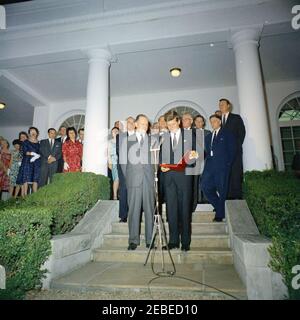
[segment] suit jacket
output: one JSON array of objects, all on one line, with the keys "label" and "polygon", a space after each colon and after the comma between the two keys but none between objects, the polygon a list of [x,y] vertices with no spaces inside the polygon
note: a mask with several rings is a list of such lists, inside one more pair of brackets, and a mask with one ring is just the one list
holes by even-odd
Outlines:
[{"label": "suit jacket", "polygon": [[227,120],[223,128],[233,133],[236,139],[237,147],[237,151],[238,153],[242,153],[242,145],[244,141],[246,133],[244,123],[240,115],[232,113],[229,113]]},{"label": "suit jacket", "polygon": [[[44,165],[49,165],[55,167],[58,165],[58,161],[62,158],[62,147],[61,142],[60,142],[55,139],[54,142],[52,149],[51,150],[49,139],[45,139],[40,141],[40,151],[42,167]],[[48,164],[48,158],[50,155],[56,158],[56,161],[50,164]]]},{"label": "suit jacket", "polygon": [[154,188],[154,167],[152,163],[151,152],[150,153],[151,140],[149,136],[145,134],[144,142],[141,148],[136,134],[129,136],[126,134],[119,135],[119,148],[120,164],[121,168],[126,180],[126,187],[138,187],[142,185],[144,179],[146,179],[149,188]]},{"label": "suit jacket", "polygon": [[[205,149],[207,150],[206,157],[205,166],[204,170],[216,170],[221,174],[225,171],[230,170],[230,169],[235,157],[237,148],[236,147],[236,141],[235,137],[231,132],[226,129],[221,128],[218,133],[218,134],[214,141],[212,145],[212,137],[213,133],[211,133],[205,137],[205,145],[206,145]],[[211,153],[212,150],[213,156]]]},{"label": "suit jacket", "polygon": [[[170,132],[166,132],[162,135],[161,139],[162,143],[160,153],[160,163],[175,164],[179,162],[187,151],[196,150],[196,134],[195,130],[187,130],[181,129],[181,132],[177,146],[173,151],[172,144],[172,138]],[[195,161],[191,161],[191,163],[186,167],[195,167]]]}]

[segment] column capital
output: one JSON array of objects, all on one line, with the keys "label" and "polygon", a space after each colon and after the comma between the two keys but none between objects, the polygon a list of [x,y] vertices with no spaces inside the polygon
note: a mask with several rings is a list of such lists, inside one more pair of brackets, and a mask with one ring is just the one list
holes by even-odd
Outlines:
[{"label": "column capital", "polygon": [[103,47],[105,48],[94,48],[88,49],[84,51],[87,56],[89,60],[89,62],[103,60],[107,62],[109,64],[116,61],[116,59],[114,55],[113,55],[111,51],[108,47]]},{"label": "column capital", "polygon": [[230,30],[230,34],[229,47],[233,48],[234,50],[238,47],[245,44],[252,44],[258,46],[259,46],[259,43],[261,35],[263,29],[263,25],[257,25],[259,26],[255,26],[243,29],[232,29]]}]

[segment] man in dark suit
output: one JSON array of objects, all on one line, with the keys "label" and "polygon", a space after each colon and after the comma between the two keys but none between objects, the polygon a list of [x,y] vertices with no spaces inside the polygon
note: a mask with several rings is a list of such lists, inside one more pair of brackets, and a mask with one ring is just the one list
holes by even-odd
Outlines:
[{"label": "man in dark suit", "polygon": [[121,143],[119,152],[122,153],[127,150],[127,163],[121,163],[121,167],[126,180],[126,184],[128,197],[128,216],[129,238],[129,243],[128,250],[135,250],[140,243],[140,230],[141,216],[142,208],[144,213],[146,246],[149,247],[151,242],[153,227],[153,220],[155,204],[154,181],[154,168],[151,161],[150,142],[150,138],[147,134],[149,123],[148,118],[144,115],[138,115],[135,122],[136,129],[135,133],[125,138]]},{"label": "man in dark suit", "polygon": [[[63,144],[66,140],[67,136],[66,131],[67,133],[67,128],[65,126],[61,126],[59,130],[59,134],[60,136],[55,140],[61,143],[61,147]],[[63,157],[61,157],[61,158],[58,162],[57,169],[57,173],[61,173],[63,172],[64,164]]]},{"label": "man in dark suit", "polygon": [[212,204],[216,212],[214,220],[216,222],[221,222],[225,216],[225,202],[228,189],[229,177],[231,169],[236,153],[236,143],[234,135],[229,131],[227,129],[221,128],[221,118],[214,113],[210,118],[211,125],[213,129],[213,133],[211,133],[205,137],[205,143],[206,157],[204,169],[202,176],[201,186],[204,193],[209,202]]},{"label": "man in dark suit", "polygon": [[[181,242],[181,251],[190,251],[191,233],[191,220],[193,205],[193,174],[189,174],[187,170],[181,171],[175,171],[168,168],[161,167],[164,177],[166,206],[169,228],[169,241],[168,245],[169,249],[179,248],[180,242]],[[180,129],[180,119],[178,115],[175,111],[171,111],[165,114],[165,120],[168,126],[169,132],[165,133],[162,139],[163,142],[161,148],[160,163],[173,164],[177,164],[182,158],[187,151],[196,150],[196,138],[192,130],[188,130]]]},{"label": "man in dark suit", "polygon": [[51,183],[53,175],[57,172],[58,161],[62,158],[62,147],[60,142],[55,139],[56,134],[56,130],[53,128],[48,129],[48,134],[49,138],[47,139],[41,140],[40,144],[41,166],[40,182],[39,186],[43,186],[48,184],[48,178]]},{"label": "man in dark suit", "polygon": [[[205,145],[205,138],[210,132],[209,130],[205,129],[206,123],[205,117],[199,114],[194,117],[194,121],[193,122],[196,132],[198,132],[197,137],[197,141],[204,149]],[[195,175],[194,180],[194,198],[195,196],[197,203],[195,207],[195,203],[194,202],[195,209],[196,207],[199,202],[200,203],[207,203],[207,200],[204,195],[202,190],[201,189],[201,176],[203,171],[203,167],[201,167],[197,175]],[[200,135],[199,132],[203,132]],[[198,141],[200,137],[201,141]]]},{"label": "man in dark suit", "polygon": [[127,151],[121,155],[126,157],[123,162],[120,158],[120,141],[123,141],[135,133],[135,119],[132,117],[128,117],[125,123],[119,120],[119,133],[116,138],[116,151],[118,158],[118,164],[117,164],[119,180],[119,222],[127,223],[128,213],[127,190],[126,184],[126,180],[122,170],[120,164],[127,161]]},{"label": "man in dark suit", "polygon": [[235,137],[236,143],[236,147],[237,151],[232,167],[231,174],[229,180],[229,187],[228,192],[227,199],[242,199],[243,195],[242,194],[243,170],[243,152],[242,147],[245,137],[246,133],[244,123],[240,115],[231,113],[231,102],[227,99],[223,98],[219,100],[219,107],[222,114],[222,127],[233,133]]}]

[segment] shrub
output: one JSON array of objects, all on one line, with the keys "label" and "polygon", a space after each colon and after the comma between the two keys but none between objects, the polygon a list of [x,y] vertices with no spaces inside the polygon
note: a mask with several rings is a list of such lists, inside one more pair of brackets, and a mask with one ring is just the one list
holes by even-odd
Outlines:
[{"label": "shrub", "polygon": [[275,271],[281,273],[288,288],[290,299],[300,299],[300,291],[292,288],[291,284],[293,276],[292,269],[294,265],[300,264],[300,185],[299,181],[289,173],[281,173],[270,170],[269,171],[259,172],[255,171],[246,173],[244,186],[245,198],[261,233],[271,238],[272,244],[269,249],[271,260],[269,266]]},{"label": "shrub", "polygon": [[25,198],[25,206],[40,206],[48,208],[51,212],[53,217],[53,224],[51,227],[52,234],[61,234],[71,231],[87,210],[88,210],[100,199],[107,200],[110,196],[109,178],[91,173],[83,173],[77,172],[73,173],[56,174],[53,179],[52,183],[40,189],[35,193]]},{"label": "shrub", "polygon": [[91,173],[66,173],[55,175],[52,183],[40,189],[35,193],[26,197],[24,200],[19,200],[12,199],[5,202],[0,202],[0,264],[5,267],[7,274],[7,290],[0,290],[0,298],[9,299],[18,299],[24,297],[25,292],[34,288],[40,286],[42,277],[46,270],[40,270],[43,264],[51,253],[51,234],[60,234],[70,231],[87,211],[100,199],[106,200],[110,198],[110,187],[109,178]]},{"label": "shrub", "polygon": [[46,270],[41,270],[41,266],[46,260],[51,251],[50,234],[50,227],[52,218],[50,210],[38,208],[15,208],[2,210],[0,214],[0,264],[5,266],[7,275],[6,284],[6,290],[0,290],[0,299],[19,299],[24,297],[26,291],[34,288],[40,286],[42,277]]}]

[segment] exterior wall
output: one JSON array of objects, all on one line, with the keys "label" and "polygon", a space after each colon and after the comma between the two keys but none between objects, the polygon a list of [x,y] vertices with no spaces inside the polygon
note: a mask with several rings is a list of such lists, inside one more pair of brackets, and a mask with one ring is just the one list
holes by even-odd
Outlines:
[{"label": "exterior wall", "polygon": [[11,149],[12,147],[12,142],[13,140],[18,138],[18,135],[20,131],[25,131],[26,133],[30,125],[21,125],[19,126],[9,126],[5,127],[1,126],[0,129],[0,136],[2,136],[9,141],[10,145]]},{"label": "exterior wall", "polygon": [[[162,92],[157,92],[150,94],[146,94],[122,96],[113,96],[110,100],[110,126],[111,128],[116,120],[123,120],[130,115],[135,116],[140,113],[144,113],[149,116],[150,120],[154,121],[162,109],[166,108],[167,104],[171,107],[177,104],[176,102],[184,101],[191,102],[191,106],[197,105],[200,111],[206,118],[218,108],[218,101],[220,97],[225,97],[231,100],[234,106],[234,112],[239,113],[239,107],[238,96],[236,87],[220,87],[216,88],[209,88],[186,90]],[[278,121],[279,108],[283,100],[288,96],[300,90],[300,80],[298,81],[289,81],[266,83],[266,96],[269,113],[270,128],[271,132],[274,151],[280,171],[284,169]],[[86,100],[80,100],[76,101],[67,101],[51,105],[48,109],[41,107],[35,108],[34,121],[34,125],[41,129],[45,126],[58,128],[63,121],[70,116],[76,114],[85,113]],[[0,128],[1,134],[10,139],[15,138],[15,133],[28,128],[26,127],[8,127],[4,128]],[[46,137],[47,130],[41,130],[41,139]],[[211,128],[208,123],[207,128]]]},{"label": "exterior wall", "polygon": [[112,126],[116,120],[123,120],[130,116],[135,116],[140,113],[145,113],[150,119],[150,121],[154,121],[164,107],[169,104],[171,109],[177,102],[184,101],[190,101],[191,103],[199,106],[199,111],[207,118],[216,110],[218,109],[218,100],[223,97],[225,97],[232,101],[234,108],[234,112],[239,113],[239,109],[237,91],[236,87],[221,87],[217,88],[208,88],[189,90],[185,90],[165,92],[159,92],[151,94],[147,94],[126,96],[112,97],[111,100],[110,126]]},{"label": "exterior wall", "polygon": [[278,166],[280,170],[284,170],[284,164],[283,159],[281,142],[279,126],[278,121],[278,117],[280,109],[282,105],[283,100],[290,95],[296,92],[300,92],[300,80],[296,81],[292,81],[278,82],[266,83],[266,93],[269,112],[269,118],[272,136],[272,141],[274,149],[274,153],[276,157],[278,162]]}]

